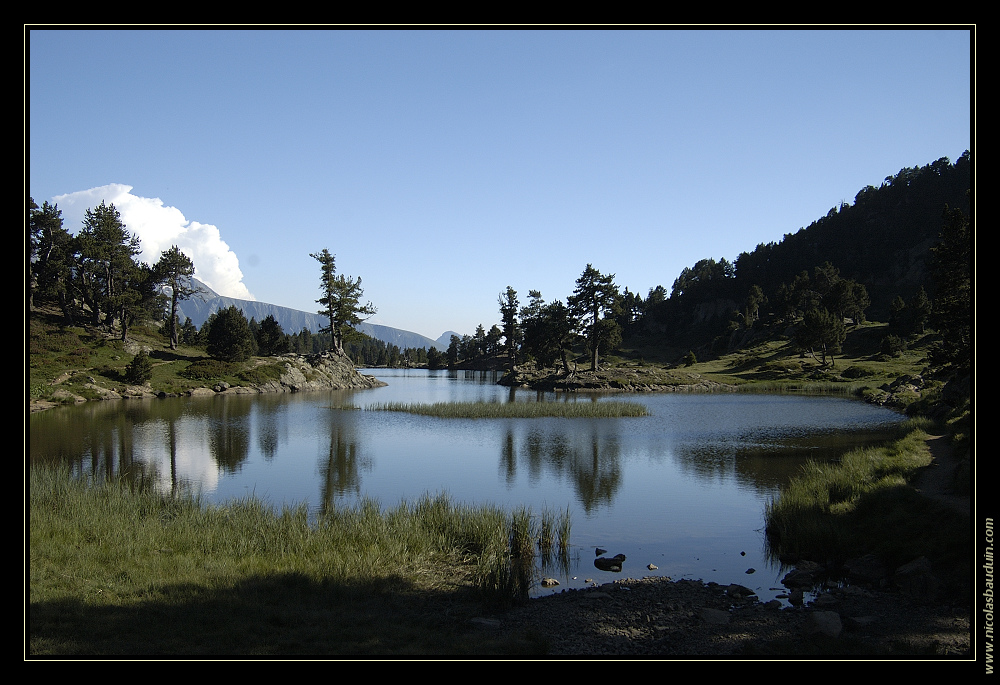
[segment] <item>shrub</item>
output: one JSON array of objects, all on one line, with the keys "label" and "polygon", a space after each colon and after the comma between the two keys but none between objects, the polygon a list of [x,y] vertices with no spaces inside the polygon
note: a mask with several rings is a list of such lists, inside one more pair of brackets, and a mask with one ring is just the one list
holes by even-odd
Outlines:
[{"label": "shrub", "polygon": [[899,336],[890,334],[883,338],[880,347],[881,353],[892,356],[898,356],[906,350],[906,342]]},{"label": "shrub", "polygon": [[278,381],[285,370],[282,365],[274,364],[258,366],[252,369],[245,370],[238,373],[238,377],[243,380],[252,384],[261,385],[274,381]]},{"label": "shrub", "polygon": [[758,371],[766,373],[802,373],[802,364],[800,360],[785,359],[769,361],[759,366]]},{"label": "shrub", "polygon": [[845,378],[853,379],[877,376],[878,374],[876,371],[859,366],[854,365],[849,367],[840,374]]},{"label": "shrub", "polygon": [[133,385],[142,385],[151,379],[153,366],[151,359],[146,351],[140,351],[125,368],[125,378],[127,382]]},{"label": "shrub", "polygon": [[181,375],[192,380],[206,381],[218,379],[233,375],[239,370],[239,365],[212,359],[204,359],[192,363],[185,369],[181,373]]}]

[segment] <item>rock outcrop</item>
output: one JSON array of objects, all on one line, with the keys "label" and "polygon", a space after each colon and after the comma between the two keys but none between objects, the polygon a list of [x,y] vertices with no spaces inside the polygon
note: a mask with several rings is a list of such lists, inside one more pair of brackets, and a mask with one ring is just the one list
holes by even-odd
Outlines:
[{"label": "rock outcrop", "polygon": [[[334,354],[306,355],[294,355],[294,354],[261,360],[262,364],[275,364],[284,366],[285,372],[276,380],[247,386],[251,392],[294,392],[331,389],[365,389],[385,386],[385,383],[371,376],[361,374],[347,357]],[[227,392],[237,390],[231,387],[223,391]]]},{"label": "rock outcrop", "polygon": [[[384,382],[374,377],[360,373],[346,356],[333,354],[303,355],[289,354],[276,357],[258,358],[247,368],[252,374],[254,368],[267,366],[281,368],[278,378],[256,382],[244,382],[238,385],[221,382],[208,387],[195,387],[182,394],[192,395],[233,394],[256,394],[276,392],[296,392],[337,389],[364,389],[386,386]],[[166,393],[157,393],[148,386],[124,385],[109,387],[102,385],[93,376],[86,376],[85,396],[58,387],[52,394],[50,401],[32,401],[30,408],[33,412],[68,403],[81,403],[93,399],[102,400],[166,396]],[[53,384],[58,385],[73,378],[74,373],[67,373]]]}]

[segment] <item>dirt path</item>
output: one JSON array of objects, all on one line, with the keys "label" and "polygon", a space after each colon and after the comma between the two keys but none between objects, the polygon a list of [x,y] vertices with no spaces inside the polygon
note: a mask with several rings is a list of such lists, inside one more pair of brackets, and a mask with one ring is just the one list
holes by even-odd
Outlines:
[{"label": "dirt path", "polygon": [[946,505],[961,513],[969,514],[971,510],[971,496],[955,494],[953,485],[959,463],[946,436],[930,436],[927,441],[933,461],[929,466],[925,467],[913,482],[915,489],[922,494]]}]

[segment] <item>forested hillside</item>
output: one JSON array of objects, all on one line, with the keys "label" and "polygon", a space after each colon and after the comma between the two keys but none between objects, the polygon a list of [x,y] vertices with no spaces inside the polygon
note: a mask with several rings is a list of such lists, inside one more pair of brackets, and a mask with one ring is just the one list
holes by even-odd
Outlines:
[{"label": "forested hillside", "polygon": [[781,283],[789,283],[801,272],[829,262],[839,269],[841,275],[865,285],[871,298],[870,319],[886,320],[892,300],[898,295],[908,300],[923,286],[932,299],[936,294],[927,264],[931,247],[938,241],[942,228],[945,205],[970,215],[971,159],[968,150],[953,164],[945,157],[923,167],[905,168],[885,179],[879,188],[868,186],[859,190],[852,205],[845,204],[830,209],[827,215],[793,234],[788,234],[778,243],[760,244],[752,252],[740,254],[734,265],[735,277],[740,291],[746,292],[753,283],[759,285],[766,294],[774,293]]},{"label": "forested hillside", "polygon": [[651,338],[669,344],[692,347],[707,346],[738,324],[746,325],[771,313],[779,318],[808,308],[800,300],[808,291],[818,300],[839,282],[864,287],[856,294],[867,301],[860,314],[870,320],[889,321],[900,298],[905,304],[925,295],[932,301],[939,291],[931,270],[932,248],[940,241],[947,207],[970,218],[971,157],[967,150],[954,165],[945,157],[923,167],[904,168],[877,187],[869,186],[858,191],[854,203],[831,208],[827,215],[776,242],[758,245],[754,250],[741,253],[734,262],[709,257],[682,271],[669,292],[662,285],[650,289],[645,299],[626,292],[628,312],[620,319],[626,339]]}]

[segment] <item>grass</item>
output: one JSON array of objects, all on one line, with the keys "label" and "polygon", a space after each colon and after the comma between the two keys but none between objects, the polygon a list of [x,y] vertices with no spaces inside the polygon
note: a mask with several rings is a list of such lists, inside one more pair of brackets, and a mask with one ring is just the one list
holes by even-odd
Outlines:
[{"label": "grass", "polygon": [[312,519],[304,506],[274,510],[252,497],[220,506],[204,506],[191,497],[169,498],[123,481],[101,482],[73,477],[66,468],[32,468],[30,474],[30,566],[28,626],[30,655],[462,655],[545,653],[543,641],[499,638],[468,623],[470,618],[509,605],[525,595],[535,576],[533,547],[537,542],[533,513],[523,508],[510,514],[492,506],[466,507],[439,495],[385,510],[371,500]]},{"label": "grass", "polygon": [[[928,347],[938,338],[930,333],[909,340],[906,350],[897,355],[885,355],[880,352],[880,342],[890,331],[885,323],[870,322],[850,328],[842,351],[831,357],[832,364],[824,366],[808,355],[803,355],[786,335],[773,331],[761,340],[747,347],[717,356],[706,353],[705,359],[690,366],[678,365],[675,371],[681,384],[693,382],[683,376],[691,375],[757,392],[836,393],[863,396],[865,392],[891,382],[900,376],[921,374],[926,368]],[[638,367],[667,364],[679,365],[684,350],[674,350],[668,355],[649,346],[640,346],[622,352],[632,358],[641,357]],[[636,362],[607,356],[605,362],[636,366]]]},{"label": "grass", "polygon": [[[848,452],[836,463],[808,462],[800,476],[793,478],[777,498],[765,505],[766,541],[773,556],[790,553],[803,558],[841,561],[875,551],[891,568],[925,555],[946,567],[959,568],[968,560],[968,519],[919,495],[908,484],[920,469],[931,463],[931,457],[926,443],[929,420],[915,419],[907,422],[900,428],[906,433],[883,445],[864,448]],[[967,578],[967,570],[949,574],[953,578]]]},{"label": "grass", "polygon": [[[659,340],[633,341],[634,347],[605,355],[598,374],[586,372],[587,359],[577,359],[578,373],[567,385],[569,390],[577,380],[610,390],[627,390],[647,386],[672,387],[695,386],[708,381],[760,392],[842,393],[878,401],[885,392],[877,389],[903,375],[919,375],[925,367],[928,345],[937,338],[930,334],[910,340],[906,350],[895,356],[880,355],[879,344],[888,331],[886,324],[868,323],[849,330],[843,352],[834,356],[834,365],[824,367],[808,356],[802,356],[791,341],[776,328],[751,346],[721,356],[705,355],[705,359],[690,366],[676,365],[686,349],[667,350]],[[195,388],[225,382],[231,385],[262,384],[280,376],[280,369],[259,358],[244,364],[227,364],[210,359],[203,348],[185,345],[171,351],[161,331],[153,326],[137,326],[130,329],[128,346],[106,332],[80,325],[67,327],[57,310],[32,310],[28,338],[29,366],[28,388],[30,399],[53,399],[57,389],[87,399],[101,397],[99,389],[118,390],[125,384],[124,371],[139,346],[149,347],[154,367],[149,386],[154,393],[181,394]],[[461,409],[457,416],[486,418],[505,411],[532,412],[533,416],[563,408],[519,407]],[[571,410],[585,413],[582,405]],[[564,381],[558,373],[552,382]],[[73,401],[64,392],[62,401]],[[610,411],[605,406],[593,411]]]},{"label": "grass", "polygon": [[647,416],[647,409],[642,404],[627,402],[588,402],[449,402],[428,404],[412,403],[375,403],[366,408],[371,411],[383,411],[402,412],[442,418],[473,418],[477,419],[558,417],[563,418],[607,418],[638,417]]}]

